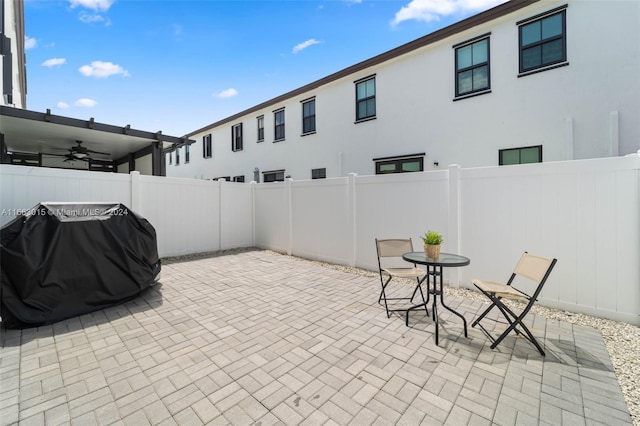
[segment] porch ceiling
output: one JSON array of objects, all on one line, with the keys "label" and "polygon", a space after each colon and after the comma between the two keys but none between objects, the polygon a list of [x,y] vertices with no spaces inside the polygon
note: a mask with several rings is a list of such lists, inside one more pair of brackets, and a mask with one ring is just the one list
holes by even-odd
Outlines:
[{"label": "porch ceiling", "polygon": [[164,135],[160,132],[148,132],[132,129],[128,126],[116,126],[99,123],[89,120],[82,120],[8,107],[0,105],[0,132],[4,134],[4,140],[8,151],[15,152],[63,154],[71,148],[77,145],[76,141],[82,141],[82,146],[90,150],[109,153],[109,156],[97,155],[91,156],[97,159],[107,159],[116,160],[147,147],[154,142],[162,142],[164,150],[175,144],[193,143],[187,139]]}]

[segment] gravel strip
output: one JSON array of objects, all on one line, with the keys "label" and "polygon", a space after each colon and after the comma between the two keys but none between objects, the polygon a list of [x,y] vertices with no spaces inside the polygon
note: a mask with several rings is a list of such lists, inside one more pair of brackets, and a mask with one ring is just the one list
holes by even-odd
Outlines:
[{"label": "gravel strip", "polygon": [[[531,312],[544,317],[577,325],[595,328],[601,332],[633,422],[634,426],[640,426],[640,357],[637,352],[640,347],[640,328],[629,324],[591,316],[554,309],[538,305],[534,305]],[[249,251],[260,250],[253,248],[236,249],[167,258],[163,259],[163,263],[167,264],[191,260],[215,257]],[[302,261],[315,263],[324,267],[378,279],[378,273],[357,268],[289,256],[290,258]],[[486,302],[486,298],[477,291],[464,288],[453,288],[445,286],[445,293],[453,296]],[[262,252],[282,257],[284,254],[268,250]],[[413,280],[406,283],[413,285]]]}]

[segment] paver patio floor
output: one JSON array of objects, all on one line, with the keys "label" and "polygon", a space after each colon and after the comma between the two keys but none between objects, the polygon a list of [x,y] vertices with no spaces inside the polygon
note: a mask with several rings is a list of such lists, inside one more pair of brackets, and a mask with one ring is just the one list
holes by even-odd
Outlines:
[{"label": "paver patio floor", "polygon": [[[434,322],[421,311],[413,311],[409,328],[400,314],[388,319],[382,306],[378,304],[379,280],[260,250],[248,251],[163,265],[162,282],[133,301],[115,307],[43,327],[23,330],[2,330],[0,354],[0,424],[94,424],[230,424],[234,425],[397,424],[507,425],[526,424],[631,424],[631,419],[600,333],[596,330],[531,316],[530,329],[544,343],[547,356],[543,358],[528,342],[510,336],[495,350],[490,349],[486,336],[472,327],[466,339],[459,319],[441,308],[440,347],[434,344]],[[463,313],[469,324],[487,304],[449,296],[448,304]]]}]

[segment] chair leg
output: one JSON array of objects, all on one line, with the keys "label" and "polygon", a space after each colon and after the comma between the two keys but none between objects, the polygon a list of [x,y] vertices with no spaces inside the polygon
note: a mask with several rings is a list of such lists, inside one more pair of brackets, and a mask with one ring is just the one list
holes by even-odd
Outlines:
[{"label": "chair leg", "polygon": [[503,304],[500,298],[480,290],[491,300],[492,305],[484,311],[479,318],[475,320],[472,326],[473,327],[478,324],[481,319],[485,317],[488,312],[496,306],[501,312],[504,318],[509,322],[509,326],[501,335],[496,338],[491,337],[492,342],[491,349],[495,349],[504,339],[512,331],[521,336],[521,331],[517,329],[519,325],[526,335],[525,337],[533,344],[542,356],[546,356],[544,351],[536,339],[525,324],[522,321],[528,313],[534,302],[530,301],[526,308],[517,316],[513,311]]},{"label": "chair leg", "polygon": [[496,305],[492,298],[492,297],[485,293],[485,297],[486,296],[490,299],[492,303],[476,320],[472,323],[472,327],[475,327],[493,308],[497,306]]},{"label": "chair leg", "polygon": [[385,290],[386,286],[388,285],[392,278],[393,277],[389,277],[386,282],[383,283],[381,278],[382,289],[380,295],[378,302],[379,304],[382,299],[384,299],[384,303],[386,312],[387,313],[387,317],[390,318],[390,314],[388,306],[387,301]]},{"label": "chair leg", "polygon": [[527,341],[528,340],[533,344],[542,356],[547,356],[535,338],[530,331],[522,322],[522,318],[518,317],[515,321],[511,322],[511,325],[495,340],[491,346],[491,349],[495,349],[495,348],[511,331],[515,331],[519,334],[516,326],[520,325],[520,326],[528,337]]}]

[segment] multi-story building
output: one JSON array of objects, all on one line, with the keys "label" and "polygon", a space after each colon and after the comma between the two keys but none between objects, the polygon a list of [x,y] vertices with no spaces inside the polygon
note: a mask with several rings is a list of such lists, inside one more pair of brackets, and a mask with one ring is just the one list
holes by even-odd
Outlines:
[{"label": "multi-story building", "polygon": [[19,108],[26,108],[26,67],[24,51],[25,34],[24,23],[23,0],[0,0],[0,73],[2,77],[0,84],[2,95],[1,105],[7,105]]},{"label": "multi-story building", "polygon": [[240,181],[276,181],[288,176],[297,179],[343,176],[349,173],[367,174],[429,170],[453,163],[468,167],[626,155],[640,150],[640,1],[512,0],[197,130],[185,135],[196,142],[188,147],[176,147],[166,155],[167,175],[206,179],[223,178]]}]

